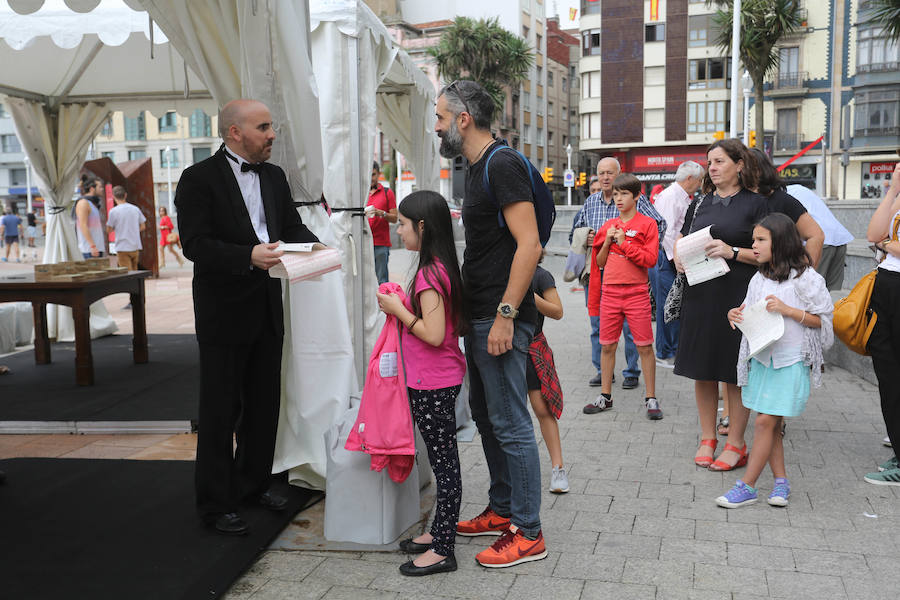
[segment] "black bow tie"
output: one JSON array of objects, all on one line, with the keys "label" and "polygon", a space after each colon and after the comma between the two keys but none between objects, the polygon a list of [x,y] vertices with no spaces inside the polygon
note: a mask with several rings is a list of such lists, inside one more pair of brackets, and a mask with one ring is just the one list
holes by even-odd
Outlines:
[{"label": "black bow tie", "polygon": [[245,162],[241,164],[241,172],[253,171],[258,174],[262,171],[263,163],[249,163]]}]

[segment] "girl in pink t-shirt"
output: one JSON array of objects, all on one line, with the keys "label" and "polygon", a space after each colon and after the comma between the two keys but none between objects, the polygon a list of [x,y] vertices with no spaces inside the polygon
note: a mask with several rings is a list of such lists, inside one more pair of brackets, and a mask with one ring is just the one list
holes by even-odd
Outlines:
[{"label": "girl in pink t-shirt", "polygon": [[422,575],[457,570],[454,545],[461,498],[461,478],[456,436],[455,405],[467,364],[459,346],[459,336],[465,333],[467,319],[463,313],[462,284],[457,258],[449,209],[442,196],[432,191],[417,191],[406,197],[399,206],[399,223],[397,231],[408,250],[419,251],[419,260],[415,276],[409,286],[407,302],[402,302],[396,294],[378,294],[379,305],[385,313],[396,316],[406,327],[401,336],[403,362],[413,416],[425,442],[437,485],[435,517],[430,532],[400,542],[401,549],[417,556],[399,567],[403,575]]}]

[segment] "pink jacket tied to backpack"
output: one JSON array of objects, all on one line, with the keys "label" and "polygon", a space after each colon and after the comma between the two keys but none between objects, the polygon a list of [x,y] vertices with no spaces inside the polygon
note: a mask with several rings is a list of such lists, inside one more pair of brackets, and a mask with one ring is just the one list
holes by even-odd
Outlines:
[{"label": "pink jacket tied to backpack", "polygon": [[[412,418],[408,397],[400,340],[400,321],[394,315],[387,315],[387,319],[371,354],[357,419],[345,445],[345,449],[351,451],[362,451],[371,455],[371,470],[380,471],[387,465],[389,477],[398,484],[406,480],[414,465],[415,442]],[[379,293],[386,294],[396,293],[404,301],[406,296],[401,287],[392,281],[379,285]]]}]

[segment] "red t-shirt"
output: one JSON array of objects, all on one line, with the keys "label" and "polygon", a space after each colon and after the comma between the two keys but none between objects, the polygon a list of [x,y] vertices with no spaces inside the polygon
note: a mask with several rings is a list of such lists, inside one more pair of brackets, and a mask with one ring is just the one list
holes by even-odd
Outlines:
[{"label": "red t-shirt", "polygon": [[659,250],[659,236],[656,220],[637,212],[627,223],[619,216],[607,220],[595,236],[591,256],[591,274],[589,286],[588,311],[590,316],[598,316],[601,292],[600,280],[601,276],[600,269],[596,263],[596,256],[602,246],[610,228],[617,226],[626,232],[624,244],[610,244],[607,261],[602,273],[602,285],[636,284],[647,283],[648,279],[647,269],[656,264]]},{"label": "red t-shirt", "polygon": [[[384,188],[381,184],[377,184],[377,189],[370,193],[367,204],[386,212],[396,208],[396,204],[394,192],[388,188]],[[382,217],[374,216],[369,219],[370,228],[373,235],[373,245],[378,246],[391,246],[390,229],[388,221]]]}]

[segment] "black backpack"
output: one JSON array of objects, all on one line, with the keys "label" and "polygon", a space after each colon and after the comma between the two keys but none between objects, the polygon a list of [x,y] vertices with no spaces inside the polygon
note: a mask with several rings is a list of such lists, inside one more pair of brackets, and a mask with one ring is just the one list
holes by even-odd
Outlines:
[{"label": "black backpack", "polygon": [[[496,205],[496,198],[490,185],[489,174],[489,168],[490,161],[494,154],[502,150],[509,150],[518,155],[525,165],[529,175],[534,202],[534,207],[541,246],[545,247],[549,240],[556,216],[555,205],[550,191],[536,167],[520,152],[506,145],[502,145],[491,151],[486,160],[483,178],[483,189]],[[498,210],[498,222],[501,228],[507,227],[501,210]]]}]

